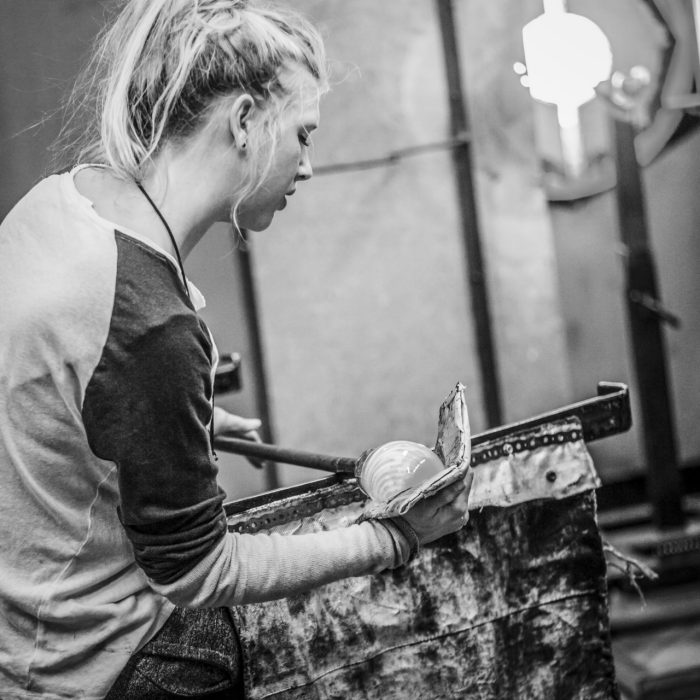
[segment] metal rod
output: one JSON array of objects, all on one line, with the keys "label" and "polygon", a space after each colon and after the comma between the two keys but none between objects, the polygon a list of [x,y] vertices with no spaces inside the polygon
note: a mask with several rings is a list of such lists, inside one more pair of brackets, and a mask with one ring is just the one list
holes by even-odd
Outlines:
[{"label": "metal rod", "polygon": [[435,0],[442,37],[447,82],[448,86],[452,136],[462,140],[455,145],[453,152],[467,268],[471,304],[476,336],[477,354],[482,383],[482,391],[485,415],[488,426],[493,427],[502,424],[501,393],[493,337],[488,294],[472,176],[472,165],[470,140],[462,137],[470,132],[462,80],[452,0]]},{"label": "metal rod", "polygon": [[357,460],[352,458],[330,456],[311,452],[286,448],[271,444],[254,442],[243,439],[226,437],[217,439],[215,443],[216,448],[224,452],[230,452],[252,457],[267,459],[277,462],[311,468],[330,472],[352,474],[354,470]]},{"label": "metal rod", "polygon": [[[236,259],[241,279],[242,296],[247,320],[250,343],[253,355],[251,364],[253,375],[253,387],[256,405],[262,424],[261,432],[264,440],[268,442],[274,442],[274,427],[272,421],[264,362],[264,357],[257,297],[254,281],[251,255],[247,232],[242,232],[245,244],[237,249]],[[279,481],[276,464],[273,462],[265,466],[264,477],[266,489],[271,490],[279,487]]]},{"label": "metal rod", "polygon": [[653,506],[655,526],[663,529],[680,527],[685,523],[673,417],[661,315],[634,300],[641,295],[659,301],[654,260],[648,234],[642,182],[635,147],[635,131],[632,124],[615,118],[614,125],[617,178],[616,194],[620,234],[626,249],[626,267],[627,309],[634,368],[639,391],[639,401],[641,412],[641,429],[647,478],[648,497]]},{"label": "metal rod", "polygon": [[339,173],[359,171],[396,165],[404,159],[438,151],[451,150],[470,137],[466,133],[457,138],[436,142],[419,144],[394,150],[383,156],[362,160],[336,163],[314,166],[314,176],[323,175],[330,175]]}]

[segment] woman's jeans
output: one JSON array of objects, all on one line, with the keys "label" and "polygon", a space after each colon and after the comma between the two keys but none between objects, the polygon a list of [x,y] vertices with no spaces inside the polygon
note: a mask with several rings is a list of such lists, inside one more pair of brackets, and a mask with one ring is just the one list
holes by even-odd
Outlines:
[{"label": "woman's jeans", "polygon": [[110,690],[106,700],[163,700],[181,697],[204,697],[224,691],[227,698],[243,698],[242,675],[240,671],[241,655],[239,644],[230,613],[227,608],[207,609],[192,609],[176,608],[160,631],[138,652],[133,656]]}]

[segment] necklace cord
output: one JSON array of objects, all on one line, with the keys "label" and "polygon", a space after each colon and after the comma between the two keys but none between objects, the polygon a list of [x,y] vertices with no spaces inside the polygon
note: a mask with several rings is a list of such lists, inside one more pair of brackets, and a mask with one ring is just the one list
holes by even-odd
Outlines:
[{"label": "necklace cord", "polygon": [[169,236],[175,251],[176,256],[182,277],[186,295],[190,299],[190,294],[184,267],[176,240],[166,220],[156,205],[143,187],[141,183],[136,183],[138,187],[162,222]]},{"label": "necklace cord", "polygon": [[[174,236],[166,220],[144,188],[140,183],[136,183],[138,187],[152,207],[162,222],[169,236],[175,251],[183,281],[185,292],[188,298],[191,299],[189,289],[185,272],[178,246]],[[212,395],[211,399],[212,411],[212,415],[209,427],[209,432],[210,446],[213,458],[218,461],[218,457],[214,448],[214,388],[212,385]]]}]

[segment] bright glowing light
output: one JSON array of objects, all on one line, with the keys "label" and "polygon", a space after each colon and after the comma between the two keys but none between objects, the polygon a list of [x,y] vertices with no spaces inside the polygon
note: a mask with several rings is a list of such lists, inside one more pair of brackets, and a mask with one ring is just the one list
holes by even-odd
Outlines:
[{"label": "bright glowing light", "polygon": [[546,12],[567,12],[566,2],[565,0],[543,0],[544,10]]},{"label": "bright glowing light", "polygon": [[523,28],[523,41],[530,91],[533,98],[562,107],[567,111],[578,108],[595,96],[594,88],[610,76],[612,65],[612,55],[609,42],[600,28],[592,21],[582,16],[563,11],[549,11],[536,18]]}]

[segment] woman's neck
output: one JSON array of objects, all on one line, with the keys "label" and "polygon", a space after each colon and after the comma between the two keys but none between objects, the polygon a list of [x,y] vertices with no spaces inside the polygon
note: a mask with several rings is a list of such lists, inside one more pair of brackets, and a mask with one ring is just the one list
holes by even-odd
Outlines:
[{"label": "woman's neck", "polygon": [[[196,143],[187,148],[166,148],[154,159],[141,184],[168,225],[183,258],[187,256],[214,222],[223,218],[222,194],[216,190],[222,180],[216,164],[196,147]],[[75,184],[79,191],[90,200],[99,215],[115,224],[135,231],[163,249],[175,255],[170,237],[155,209],[133,181],[124,180],[107,168],[85,168],[75,175]]]},{"label": "woman's neck", "polygon": [[212,170],[215,166],[193,148],[183,149],[166,149],[156,159],[141,183],[144,188],[170,227],[183,257],[187,256],[212,225],[221,218]]}]

